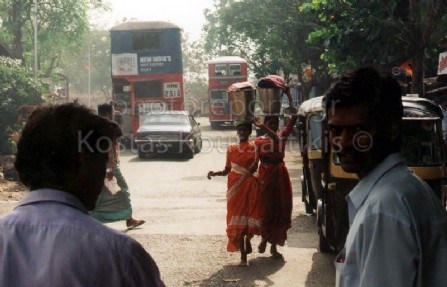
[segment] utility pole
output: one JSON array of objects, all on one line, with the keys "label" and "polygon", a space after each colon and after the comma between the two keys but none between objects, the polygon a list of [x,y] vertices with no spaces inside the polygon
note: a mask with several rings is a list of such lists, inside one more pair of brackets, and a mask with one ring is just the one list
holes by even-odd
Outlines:
[{"label": "utility pole", "polygon": [[38,66],[38,38],[37,34],[38,30],[38,26],[37,22],[38,18],[38,0],[34,0],[34,24],[34,70],[35,76],[37,76]]},{"label": "utility pole", "polygon": [[88,106],[91,107],[91,43],[90,41],[92,40],[89,40],[88,49]]}]

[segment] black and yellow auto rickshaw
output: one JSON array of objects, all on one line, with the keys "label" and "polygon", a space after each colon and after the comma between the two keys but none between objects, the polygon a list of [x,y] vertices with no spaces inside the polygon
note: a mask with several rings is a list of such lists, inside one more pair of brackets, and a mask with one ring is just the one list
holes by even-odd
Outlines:
[{"label": "black and yellow auto rickshaw", "polygon": [[[345,198],[358,181],[357,175],[344,172],[336,156],[331,150],[328,137],[328,132],[322,104],[322,97],[317,97],[303,102],[300,106],[298,124],[300,147],[303,165],[303,174],[301,178],[302,194],[302,200],[305,205],[306,213],[316,213],[319,236],[319,252],[337,252],[344,246],[349,227],[347,205]],[[440,198],[440,203],[445,204],[446,177],[445,166],[445,155],[443,146],[442,127],[443,114],[439,106],[428,99],[412,97],[403,97],[404,113],[402,127],[402,153],[410,170],[428,183]]]}]

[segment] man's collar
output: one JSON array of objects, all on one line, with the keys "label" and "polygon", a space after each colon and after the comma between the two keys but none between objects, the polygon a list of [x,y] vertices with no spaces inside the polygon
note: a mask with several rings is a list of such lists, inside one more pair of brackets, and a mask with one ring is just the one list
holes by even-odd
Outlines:
[{"label": "man's collar", "polygon": [[89,213],[86,208],[78,198],[71,194],[67,192],[61,190],[45,188],[33,190],[24,197],[18,204],[15,208],[22,206],[28,205],[40,202],[50,202],[48,201],[58,202],[62,204],[68,205],[78,209],[85,213]]},{"label": "man's collar", "polygon": [[353,205],[355,209],[358,209],[363,203],[378,180],[388,171],[395,166],[404,162],[400,154],[401,153],[393,153],[388,156],[371,171],[362,179],[358,183],[348,195],[347,197]]}]

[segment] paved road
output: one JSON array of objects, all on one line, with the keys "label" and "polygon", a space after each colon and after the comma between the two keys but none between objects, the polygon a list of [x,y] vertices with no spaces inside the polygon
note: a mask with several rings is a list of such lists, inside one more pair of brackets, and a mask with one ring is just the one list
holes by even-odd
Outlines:
[{"label": "paved road", "polygon": [[[291,175],[294,192],[293,227],[289,231],[286,246],[278,248],[284,255],[285,261],[278,261],[271,258],[268,253],[260,254],[256,251],[259,240],[258,236],[253,239],[254,252],[249,257],[250,267],[244,268],[233,265],[239,261],[238,253],[226,253],[225,217],[226,211],[226,177],[215,177],[210,181],[205,178],[208,170],[218,170],[224,167],[226,146],[231,142],[236,141],[234,128],[229,128],[216,131],[210,129],[207,118],[200,118],[204,140],[203,151],[190,160],[173,157],[153,157],[143,160],[139,160],[135,152],[127,151],[122,153],[121,162],[122,171],[130,187],[132,203],[135,217],[146,219],[147,223],[139,228],[126,232],[138,240],[154,258],[159,266],[163,279],[168,286],[235,287],[275,286],[286,287],[292,286],[323,287],[334,286],[333,254],[320,254],[317,249],[318,240],[315,216],[306,216],[302,204],[299,180],[301,164],[296,141],[289,141],[285,161]],[[125,222],[107,224],[112,228],[125,231]],[[14,204],[0,203],[0,212],[10,209]]]},{"label": "paved road", "polygon": [[[334,286],[333,255],[321,254],[316,250],[318,240],[315,217],[305,215],[304,206],[301,201],[299,178],[301,174],[299,153],[296,141],[289,141],[285,161],[291,175],[294,193],[293,227],[289,232],[289,238],[285,247],[279,247],[285,258],[285,262],[275,262],[266,254],[253,253],[250,258],[251,265],[248,270],[242,273],[229,267],[239,260],[237,252],[229,254],[225,251],[226,177],[214,177],[211,181],[206,179],[206,175],[209,170],[219,170],[224,168],[226,146],[231,142],[235,142],[235,128],[226,128],[216,131],[211,129],[206,118],[200,118],[204,142],[202,152],[190,160],[173,157],[151,157],[140,161],[136,154],[128,151],[121,156],[122,170],[130,187],[135,217],[145,218],[148,222],[140,228],[127,232],[138,239],[151,238],[144,242],[159,264],[162,273],[166,273],[166,281],[173,286],[316,286]],[[109,224],[112,228],[123,229],[124,222]],[[254,238],[253,242],[256,247],[260,238]],[[181,279],[171,278],[176,273]],[[167,241],[170,247],[163,246]],[[200,274],[201,270],[207,274]]]}]

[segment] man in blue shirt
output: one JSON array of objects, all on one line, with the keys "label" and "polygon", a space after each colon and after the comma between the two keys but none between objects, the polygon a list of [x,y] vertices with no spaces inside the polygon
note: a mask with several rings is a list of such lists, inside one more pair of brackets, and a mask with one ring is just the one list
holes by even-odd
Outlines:
[{"label": "man in blue shirt", "polygon": [[347,197],[349,214],[350,228],[344,248],[335,260],[337,286],[365,287],[390,286],[396,287],[421,286],[447,286],[447,218],[446,212],[439,199],[426,183],[412,174],[407,168],[400,154],[401,144],[401,123],[403,111],[400,86],[393,78],[381,76],[374,68],[361,68],[342,77],[324,98],[324,102],[330,137],[331,145],[339,159],[342,167],[346,172],[354,173],[359,177],[360,181]]},{"label": "man in blue shirt", "polygon": [[58,106],[39,107],[31,114],[18,143],[18,150],[15,165],[21,181],[32,190],[17,206],[13,211],[0,219],[0,286],[22,287],[45,286],[164,286],[157,265],[151,257],[137,241],[119,232],[112,230],[89,216],[88,211],[92,210],[103,185],[110,150],[117,144],[121,131],[116,124],[92,113],[88,108],[74,104],[65,104]]}]

